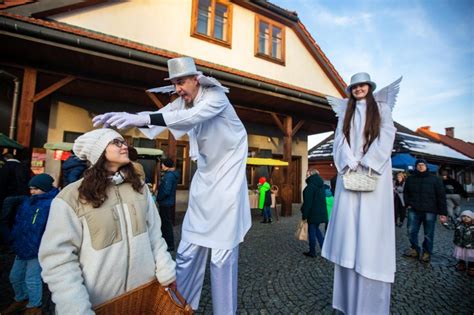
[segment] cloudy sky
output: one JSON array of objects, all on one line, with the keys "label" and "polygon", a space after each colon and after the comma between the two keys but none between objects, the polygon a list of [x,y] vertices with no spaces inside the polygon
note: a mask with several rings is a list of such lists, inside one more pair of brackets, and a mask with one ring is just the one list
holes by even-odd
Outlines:
[{"label": "cloudy sky", "polygon": [[[362,71],[369,72],[379,88],[389,84],[401,75],[404,77],[396,107],[393,114],[395,120],[413,130],[421,126],[429,125],[433,131],[444,134],[444,127],[455,127],[455,136],[474,143],[474,1],[468,0],[336,0],[271,0],[271,2],[286,9],[297,12],[299,17],[346,82],[349,82],[351,74]],[[310,147],[322,137],[311,137]]]}]

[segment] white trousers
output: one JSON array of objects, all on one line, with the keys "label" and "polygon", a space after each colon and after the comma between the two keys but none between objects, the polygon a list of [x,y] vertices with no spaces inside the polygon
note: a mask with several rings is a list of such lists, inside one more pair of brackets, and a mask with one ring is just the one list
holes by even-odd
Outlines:
[{"label": "white trousers", "polygon": [[213,314],[220,315],[235,314],[237,309],[237,290],[239,245],[231,250],[212,249],[185,242],[181,240],[177,251],[176,258],[177,286],[179,291],[194,310],[198,309],[206,268],[208,254],[211,250],[211,263],[210,267],[211,279],[211,286],[213,306]]},{"label": "white trousers", "polygon": [[391,284],[386,282],[369,279],[360,275],[353,269],[345,268],[335,264],[334,277],[333,300],[333,307],[347,315],[380,315],[389,314],[390,306]]}]

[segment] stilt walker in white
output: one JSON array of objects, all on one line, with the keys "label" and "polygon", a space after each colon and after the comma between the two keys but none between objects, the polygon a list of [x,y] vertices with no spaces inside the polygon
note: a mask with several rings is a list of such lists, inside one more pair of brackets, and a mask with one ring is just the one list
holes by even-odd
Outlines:
[{"label": "stilt walker in white", "polygon": [[246,160],[248,151],[247,132],[225,94],[228,90],[213,78],[204,76],[197,71],[193,58],[182,57],[168,60],[169,79],[174,85],[149,90],[153,92],[175,92],[180,97],[156,112],[144,112],[136,114],[122,113],[108,113],[96,116],[93,120],[95,126],[100,124],[114,126],[120,129],[136,126],[148,137],[152,139],[167,128],[177,139],[188,134],[190,146],[190,157],[197,162],[197,169],[191,183],[188,208],[182,226],[182,234],[176,257],[177,267],[177,286],[179,290],[194,309],[198,309],[205,272],[208,254],[211,253],[211,285],[214,314],[235,314],[237,309],[237,283],[239,246],[251,225],[250,207],[248,198],[246,172]]},{"label": "stilt walker in white", "polygon": [[[333,295],[333,307],[347,314],[389,314],[391,285],[394,281],[395,269],[395,233],[393,220],[394,214],[391,156],[396,130],[394,126],[391,113],[394,106],[399,89],[400,78],[377,93],[372,93],[377,86],[367,73],[358,73],[352,76],[350,85],[346,88],[350,99],[327,98],[338,118],[338,122],[333,147],[334,160],[338,173],[333,211],[331,216],[321,255],[335,264]],[[343,184],[342,176],[349,171],[368,173],[369,167],[378,178],[374,191],[363,192],[346,189]]]}]

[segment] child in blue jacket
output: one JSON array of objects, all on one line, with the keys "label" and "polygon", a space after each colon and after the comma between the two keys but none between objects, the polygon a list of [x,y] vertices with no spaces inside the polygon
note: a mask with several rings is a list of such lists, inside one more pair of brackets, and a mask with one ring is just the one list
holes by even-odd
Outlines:
[{"label": "child in blue jacket", "polygon": [[33,177],[29,182],[31,196],[24,199],[18,207],[17,213],[15,219],[10,236],[10,244],[12,249],[16,255],[14,263],[10,273],[10,280],[15,294],[14,301],[3,313],[7,314],[21,311],[26,307],[25,314],[41,314],[42,292],[41,268],[38,259],[38,251],[48,218],[51,203],[59,191],[52,185],[54,180],[49,174],[40,174]]}]

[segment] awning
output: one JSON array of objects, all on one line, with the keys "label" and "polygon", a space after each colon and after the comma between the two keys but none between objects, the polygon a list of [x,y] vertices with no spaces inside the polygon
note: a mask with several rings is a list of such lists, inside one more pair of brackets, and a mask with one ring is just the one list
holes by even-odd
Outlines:
[{"label": "awning", "polygon": [[247,158],[247,163],[248,165],[265,166],[288,166],[288,162],[283,161],[275,159],[267,158]]},{"label": "awning", "polygon": [[[46,143],[43,147],[46,149],[53,150],[72,151],[73,145],[73,143],[63,142],[56,142],[54,143]],[[153,148],[134,147],[137,151],[138,155],[156,156],[160,156],[163,155],[163,151],[159,149]]]},{"label": "awning", "polygon": [[0,133],[0,147],[4,148],[23,149],[23,146],[14,140],[10,138],[2,133]]},{"label": "awning", "polygon": [[[401,153],[394,155],[392,158],[392,168],[402,169],[406,171],[410,170],[411,171],[415,169],[415,163],[417,159],[411,155],[407,153]],[[438,170],[438,166],[433,164],[428,163],[427,167],[430,172],[437,172]]]}]

